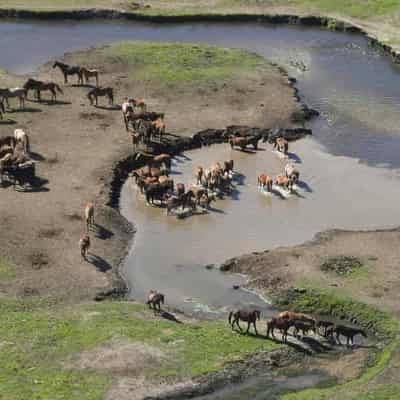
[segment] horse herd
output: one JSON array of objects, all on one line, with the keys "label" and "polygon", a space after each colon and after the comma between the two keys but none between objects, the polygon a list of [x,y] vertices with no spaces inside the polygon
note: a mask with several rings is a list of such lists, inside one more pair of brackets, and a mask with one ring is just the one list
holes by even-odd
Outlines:
[{"label": "horse herd", "polygon": [[166,154],[160,154],[152,158],[146,166],[132,171],[131,176],[135,178],[135,182],[141,193],[145,195],[146,201],[149,205],[155,205],[155,201],[160,206],[166,205],[168,215],[174,210],[181,207],[182,211],[186,209],[193,211],[199,206],[205,210],[210,208],[211,202],[216,200],[216,198],[231,193],[233,186],[232,182],[233,174],[234,161],[230,160],[226,161],[222,164],[218,162],[214,164],[209,168],[204,168],[198,165],[194,172],[196,182],[189,185],[182,183],[177,183],[175,186],[174,180],[169,177],[172,163],[171,155]]}]

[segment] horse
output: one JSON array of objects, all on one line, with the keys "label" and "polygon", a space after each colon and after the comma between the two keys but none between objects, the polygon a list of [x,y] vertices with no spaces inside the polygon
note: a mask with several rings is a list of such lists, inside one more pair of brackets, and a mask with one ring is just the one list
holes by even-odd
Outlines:
[{"label": "horse", "polygon": [[315,327],[316,321],[312,316],[303,313],[291,311],[283,311],[278,314],[278,318],[294,320],[298,320],[300,321],[312,323]]},{"label": "horse", "polygon": [[299,180],[300,174],[300,172],[291,164],[287,164],[285,167],[285,174],[287,178],[291,179],[293,183],[295,183]]},{"label": "horse", "polygon": [[231,159],[231,160],[224,161],[224,165],[223,170],[224,174],[226,172],[230,173],[233,172],[234,166],[234,160]]},{"label": "horse", "polygon": [[85,260],[89,251],[90,245],[90,237],[87,235],[85,235],[80,239],[79,244],[81,255]]},{"label": "horse", "polygon": [[200,197],[199,201],[199,205],[204,209],[209,209],[210,207],[211,202],[216,200],[216,199],[214,195],[209,195],[206,193],[205,193]]},{"label": "horse", "polygon": [[150,290],[146,304],[150,307],[148,308],[153,308],[155,312],[157,311],[161,312],[161,304],[165,304],[165,295],[159,293],[154,290]]},{"label": "horse", "polygon": [[4,147],[2,146],[7,146],[11,147],[12,151],[15,148],[16,144],[16,140],[14,136],[7,136],[3,137],[0,137],[0,148]]},{"label": "horse", "polygon": [[25,108],[25,100],[27,93],[26,89],[17,87],[15,88],[0,88],[0,97],[2,97],[5,101],[8,108],[10,107],[8,99],[11,98],[18,98],[19,100],[20,109]]},{"label": "horse", "polygon": [[90,81],[90,78],[93,77],[96,79],[96,86],[100,85],[99,84],[99,71],[96,69],[90,69],[83,67],[81,68],[81,72],[84,78],[85,78],[85,82],[87,85]]},{"label": "horse", "polygon": [[147,110],[147,106],[144,100],[142,99],[136,99],[132,98],[128,100],[131,104],[133,107],[135,111],[136,108],[140,109],[141,114],[142,113],[145,113]]},{"label": "horse", "polygon": [[157,118],[156,120],[151,123],[152,124],[152,128],[153,134],[158,134],[158,135],[161,141],[162,136],[165,134],[165,124],[162,119],[163,118]]},{"label": "horse", "polygon": [[259,187],[263,189],[266,187],[268,192],[270,192],[272,191],[273,179],[269,176],[266,174],[260,174],[262,175],[258,176],[257,182],[258,186]]},{"label": "horse", "polygon": [[202,167],[201,166],[197,166],[195,170],[195,174],[196,182],[197,185],[201,185],[202,183],[202,179],[204,171]]},{"label": "horse", "polygon": [[98,103],[98,97],[108,97],[109,103],[109,105],[113,105],[114,99],[114,97],[113,88],[109,87],[103,87],[105,88],[97,87],[88,92],[87,97],[90,101],[90,104],[93,105],[94,100],[97,107]]},{"label": "horse", "polygon": [[267,322],[267,331],[266,336],[269,337],[270,332],[275,340],[274,329],[278,329],[281,331],[282,337],[282,341],[287,344],[287,336],[289,328],[293,326],[294,322],[293,320],[285,318],[273,317],[272,319]]},{"label": "horse", "polygon": [[293,186],[293,181],[285,176],[283,175],[278,175],[277,177],[276,175],[275,181],[274,183],[278,186],[279,186],[289,191],[291,191]]},{"label": "horse", "polygon": [[91,226],[93,226],[95,222],[94,221],[94,204],[90,202],[86,204],[84,212],[87,231],[88,233],[89,231]]},{"label": "horse", "polygon": [[126,131],[129,131],[129,121],[131,120],[133,113],[134,115],[134,110],[132,105],[128,102],[126,101],[122,103],[121,107],[124,120],[125,128],[126,126]]},{"label": "horse", "polygon": [[315,333],[315,325],[309,322],[307,322],[300,320],[295,320],[293,321],[294,331],[294,336],[298,337],[299,335],[299,331],[301,331],[303,336],[306,336],[310,330],[314,331]]},{"label": "horse", "polygon": [[330,321],[318,320],[316,324],[316,327],[319,333],[319,329],[322,328],[324,329],[323,336],[326,337],[327,335],[327,329],[334,326],[334,323]]},{"label": "horse", "polygon": [[288,153],[288,149],[289,145],[288,146],[288,141],[282,137],[277,137],[273,145],[273,149],[277,150],[286,155]]},{"label": "horse", "polygon": [[256,150],[258,149],[258,143],[260,139],[260,136],[244,137],[240,137],[230,136],[229,141],[229,145],[230,143],[232,150],[235,146],[240,147],[240,148],[243,152],[245,150],[247,146],[252,145],[255,151]]},{"label": "horse", "polygon": [[176,192],[178,197],[184,194],[185,192],[185,185],[182,183],[177,183],[176,186]]},{"label": "horse", "polygon": [[256,323],[257,319],[260,320],[260,318],[261,314],[259,310],[245,311],[247,310],[239,310],[234,312],[230,312],[228,317],[228,321],[232,328],[233,330],[234,328],[235,323],[241,332],[243,330],[242,329],[239,324],[239,320],[247,322],[247,328],[246,333],[250,332],[249,331],[250,325],[253,324],[256,335],[258,335],[258,332],[256,327]]},{"label": "horse", "polygon": [[153,157],[151,163],[156,166],[159,167],[163,164],[167,170],[170,170],[171,168],[172,163],[171,159],[171,155],[164,153],[163,153]]},{"label": "horse", "polygon": [[24,130],[20,129],[15,129],[14,132],[14,136],[15,140],[17,143],[21,143],[23,147],[23,152],[26,154],[30,152],[30,142],[29,137]]},{"label": "horse", "polygon": [[27,91],[26,92],[28,97],[28,94],[29,90],[33,90],[36,92],[36,96],[39,102],[41,101],[41,91],[50,91],[52,95],[52,101],[56,101],[57,92],[61,93],[62,94],[63,92],[59,85],[53,82],[46,82],[35,80],[31,78],[24,84],[23,88]]},{"label": "horse", "polygon": [[83,84],[83,72],[81,67],[77,66],[71,66],[67,64],[63,63],[59,61],[57,61],[53,64],[53,68],[59,68],[63,74],[64,78],[64,83],[67,84],[68,82],[68,76],[71,75],[77,75],[78,79],[78,84]]},{"label": "horse", "polygon": [[187,192],[177,197],[175,197],[171,196],[167,198],[167,216],[170,215],[171,210],[180,206],[182,207],[182,210],[184,210],[186,206],[191,206],[192,210],[196,210],[196,203],[191,201],[193,197],[195,197],[193,192],[192,190],[188,190]]},{"label": "horse", "polygon": [[355,344],[354,343],[354,338],[355,336],[360,334],[361,335],[365,338],[367,338],[367,335],[363,329],[358,328],[354,328],[342,325],[337,325],[335,326],[329,327],[327,332],[327,336],[333,337],[334,333],[335,334],[336,340],[339,345],[341,345],[340,338],[341,335],[345,337],[346,339],[346,345],[349,346],[351,341],[351,345]]}]

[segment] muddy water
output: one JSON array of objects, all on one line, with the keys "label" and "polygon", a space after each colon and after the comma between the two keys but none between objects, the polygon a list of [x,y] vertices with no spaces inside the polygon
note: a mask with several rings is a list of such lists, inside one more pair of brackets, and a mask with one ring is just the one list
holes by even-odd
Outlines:
[{"label": "muddy water", "polygon": [[[217,161],[234,159],[236,170],[245,176],[237,185],[233,196],[214,203],[214,210],[204,215],[198,215],[182,220],[166,216],[166,211],[156,207],[149,207],[130,180],[125,186],[121,198],[121,212],[138,226],[133,249],[126,262],[124,273],[131,284],[132,296],[141,298],[151,287],[168,293],[168,302],[178,307],[184,304],[187,311],[202,302],[216,311],[223,311],[231,306],[252,301],[249,297],[243,298],[243,293],[231,289],[233,283],[241,283],[239,278],[206,271],[204,265],[219,263],[230,257],[251,251],[260,251],[283,244],[288,245],[300,243],[313,237],[315,233],[331,228],[358,229],[372,229],[380,227],[392,227],[397,223],[393,217],[397,213],[400,194],[399,180],[396,172],[371,167],[357,163],[354,159],[329,155],[311,138],[292,144],[290,151],[301,172],[301,190],[286,200],[277,195],[269,196],[259,192],[256,186],[257,173],[265,172],[274,175],[282,172],[285,164],[265,143],[258,152],[250,154],[232,150],[226,143],[188,152],[174,163],[174,181],[185,183],[193,182],[193,172],[196,165],[208,166]],[[189,297],[195,303],[185,302]]]}]

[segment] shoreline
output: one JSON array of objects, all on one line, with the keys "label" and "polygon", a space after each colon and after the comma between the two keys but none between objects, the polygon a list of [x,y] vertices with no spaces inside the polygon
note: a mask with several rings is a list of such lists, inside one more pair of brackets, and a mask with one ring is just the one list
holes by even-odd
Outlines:
[{"label": "shoreline", "polygon": [[272,14],[258,13],[214,13],[186,13],[156,14],[128,11],[124,11],[116,9],[101,9],[91,8],[87,9],[53,10],[48,11],[10,8],[6,9],[4,8],[0,10],[0,19],[14,19],[16,20],[25,19],[49,21],[50,20],[73,20],[77,21],[88,20],[115,20],[136,21],[154,23],[180,23],[201,22],[205,23],[210,22],[227,22],[231,23],[246,22],[268,23],[274,25],[293,25],[313,27],[317,27],[339,32],[346,32],[360,34],[370,41],[371,45],[379,47],[386,55],[391,57],[393,62],[397,63],[400,59],[400,48],[387,44],[370,30],[362,25],[362,24],[351,19],[345,20],[343,18],[321,15],[293,13]]}]

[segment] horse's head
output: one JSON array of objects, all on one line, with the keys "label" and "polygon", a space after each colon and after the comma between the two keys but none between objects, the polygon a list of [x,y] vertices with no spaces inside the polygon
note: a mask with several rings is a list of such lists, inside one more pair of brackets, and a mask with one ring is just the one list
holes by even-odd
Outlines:
[{"label": "horse's head", "polygon": [[56,63],[55,61],[52,67],[52,68],[56,68],[59,64],[59,63],[57,60]]}]

